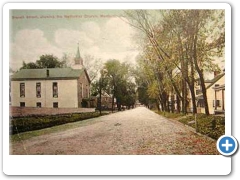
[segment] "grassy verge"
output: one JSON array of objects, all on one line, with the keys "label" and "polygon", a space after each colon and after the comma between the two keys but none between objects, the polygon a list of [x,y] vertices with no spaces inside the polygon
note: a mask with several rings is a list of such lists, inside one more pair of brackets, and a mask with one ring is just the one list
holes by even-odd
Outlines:
[{"label": "grassy verge", "polygon": [[73,128],[85,126],[96,123],[97,122],[89,120],[85,120],[81,121],[72,123],[68,123],[66,124],[55,126],[48,128],[46,128],[38,130],[24,132],[12,135],[10,135],[10,142],[17,142],[19,141],[28,139],[33,137],[47,134],[52,133],[58,132],[70,129],[75,129]]},{"label": "grassy verge", "polygon": [[196,131],[200,133],[208,136],[216,140],[221,136],[225,134],[225,118],[223,117],[211,115],[207,116],[204,114],[199,114],[197,115],[196,116],[196,122],[198,123],[195,123],[195,118],[194,116],[190,116],[180,119],[179,121],[194,128],[196,128]]},{"label": "grassy verge", "polygon": [[175,119],[182,123],[192,127],[195,128],[197,132],[210,137],[216,140],[221,136],[225,134],[225,117],[223,117],[212,115],[206,116],[208,115],[202,114],[197,114],[196,117],[196,124],[195,121],[195,116],[191,115],[187,115],[187,116],[184,115],[179,113],[175,113],[163,112],[154,111],[154,112],[167,118],[174,119]]},{"label": "grassy verge", "polygon": [[[74,114],[62,116],[54,116],[32,117],[25,117],[12,119],[10,122],[10,131],[12,135],[10,137],[10,141],[13,142],[27,139],[31,137],[42,135],[50,133],[78,127],[88,125],[93,123],[95,122],[89,121],[84,121],[84,120],[100,116],[99,112],[93,112],[95,113],[90,113]],[[102,113],[102,115],[106,115],[108,113]]]},{"label": "grassy verge", "polygon": [[181,118],[185,115],[180,113],[175,113],[163,112],[155,110],[154,112],[167,118],[175,119],[177,118]]}]

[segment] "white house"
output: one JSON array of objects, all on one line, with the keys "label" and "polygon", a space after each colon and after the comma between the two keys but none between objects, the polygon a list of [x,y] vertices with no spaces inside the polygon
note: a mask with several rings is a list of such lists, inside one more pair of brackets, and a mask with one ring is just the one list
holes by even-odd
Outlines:
[{"label": "white house", "polygon": [[11,105],[18,107],[37,107],[70,108],[75,108],[82,107],[82,100],[85,98],[89,98],[90,90],[90,80],[86,70],[83,66],[83,62],[78,49],[76,58],[75,59],[75,66],[72,68],[59,68],[37,69],[23,69],[19,71],[12,75],[11,80]]},{"label": "white house", "polygon": [[[223,70],[223,72],[219,74],[215,74],[214,78],[210,80],[206,80],[205,82],[207,94],[209,111],[210,114],[224,113],[225,109],[225,73]],[[198,113],[205,113],[204,105],[203,101],[202,92],[199,85],[196,89],[196,93],[197,105]]]}]

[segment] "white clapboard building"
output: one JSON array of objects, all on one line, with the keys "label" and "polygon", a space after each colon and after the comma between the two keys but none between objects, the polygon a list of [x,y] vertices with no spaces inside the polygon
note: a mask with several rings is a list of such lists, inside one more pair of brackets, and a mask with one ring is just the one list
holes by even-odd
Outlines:
[{"label": "white clapboard building", "polygon": [[82,100],[89,98],[90,90],[90,80],[87,72],[83,65],[83,61],[80,55],[79,48],[78,48],[76,57],[74,60],[75,64],[71,67],[67,68],[58,68],[36,69],[22,69],[11,76],[11,105],[18,107],[37,107],[70,108],[75,108],[82,107]]}]

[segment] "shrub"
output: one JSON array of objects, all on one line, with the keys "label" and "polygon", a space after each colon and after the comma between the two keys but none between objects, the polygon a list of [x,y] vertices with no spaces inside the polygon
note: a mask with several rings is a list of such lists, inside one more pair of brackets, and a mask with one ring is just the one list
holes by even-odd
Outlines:
[{"label": "shrub", "polygon": [[73,114],[63,115],[40,116],[36,116],[28,117],[14,118],[10,119],[10,133],[13,134],[24,132],[28,131],[37,130],[54,126],[63,124],[68,123],[79,121],[100,116],[99,112],[91,112],[87,113]]},{"label": "shrub", "polygon": [[[199,114],[196,116],[197,124],[197,131],[202,134],[206,135],[212,138],[217,140],[219,137],[225,134],[225,118],[223,117],[210,115],[208,116],[204,114]],[[179,121],[192,127],[195,128],[195,123],[190,123],[188,122],[194,121],[195,117],[194,116],[191,116],[180,119]]]}]

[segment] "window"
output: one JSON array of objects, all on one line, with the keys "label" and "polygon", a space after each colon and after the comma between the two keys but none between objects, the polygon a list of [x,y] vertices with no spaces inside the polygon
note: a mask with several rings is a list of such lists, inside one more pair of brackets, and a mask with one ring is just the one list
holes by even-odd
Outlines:
[{"label": "window", "polygon": [[25,107],[25,102],[20,102],[20,107]]},{"label": "window", "polygon": [[53,85],[52,90],[53,88],[53,97],[56,98],[58,97],[58,86],[57,82],[54,82]]},{"label": "window", "polygon": [[36,96],[37,98],[41,98],[41,83],[36,83]]},{"label": "window", "polygon": [[201,89],[197,89],[196,91],[196,95],[198,95],[202,93],[202,90]]},{"label": "window", "polygon": [[216,100],[216,105],[217,107],[221,107],[220,102],[220,100]]},{"label": "window", "polygon": [[85,98],[88,98],[88,89],[86,89],[86,94]]},{"label": "window", "polygon": [[41,102],[37,102],[36,104],[36,108],[37,107],[41,108]]},{"label": "window", "polygon": [[199,107],[204,108],[205,106],[203,99],[200,99],[197,103],[197,107]]},{"label": "window", "polygon": [[214,108],[216,104],[216,107],[221,107],[220,100],[213,100],[213,106]]},{"label": "window", "polygon": [[54,102],[53,104],[53,108],[58,108],[58,102]]},{"label": "window", "polygon": [[25,83],[20,83],[20,97],[25,97]]},{"label": "window", "polygon": [[80,91],[81,99],[83,96],[83,85],[84,84],[80,83]]}]

